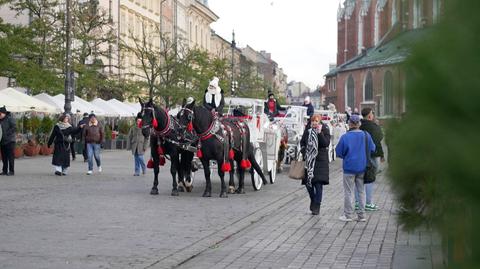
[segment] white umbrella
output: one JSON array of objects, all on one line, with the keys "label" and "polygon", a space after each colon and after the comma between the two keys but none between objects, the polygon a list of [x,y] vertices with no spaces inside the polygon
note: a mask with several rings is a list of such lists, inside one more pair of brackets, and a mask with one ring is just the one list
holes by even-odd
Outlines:
[{"label": "white umbrella", "polygon": [[116,99],[112,99],[107,101],[107,103],[108,103],[123,111],[124,111],[124,115],[127,117],[135,117],[139,111],[134,110],[132,107],[125,104]]},{"label": "white umbrella", "polygon": [[102,107],[106,112],[108,116],[113,117],[123,116],[123,114],[124,112],[112,105],[106,101],[100,98],[97,98],[90,102],[90,103],[98,107]]},{"label": "white umbrella", "polygon": [[0,94],[0,106],[5,106],[7,110],[7,111],[14,112],[24,112],[32,110],[19,100],[12,97],[8,95],[1,93]]}]

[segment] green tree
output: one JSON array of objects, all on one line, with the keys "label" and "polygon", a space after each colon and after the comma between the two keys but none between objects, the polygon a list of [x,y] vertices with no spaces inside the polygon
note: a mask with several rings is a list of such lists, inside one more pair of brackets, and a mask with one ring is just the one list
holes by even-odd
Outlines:
[{"label": "green tree", "polygon": [[475,0],[448,1],[445,7],[445,16],[434,28],[426,41],[418,45],[404,68],[410,71],[406,92],[408,111],[401,121],[393,121],[387,131],[387,142],[389,146],[390,177],[393,188],[402,209],[398,219],[408,230],[427,225],[440,234],[447,247],[448,268],[480,268],[480,184],[479,179],[480,167],[477,163],[480,144],[478,137],[479,128],[477,124],[480,113],[478,102],[480,98],[480,78],[477,73],[480,68],[480,54],[478,47],[480,40],[480,17],[476,14],[480,7],[480,2]]}]

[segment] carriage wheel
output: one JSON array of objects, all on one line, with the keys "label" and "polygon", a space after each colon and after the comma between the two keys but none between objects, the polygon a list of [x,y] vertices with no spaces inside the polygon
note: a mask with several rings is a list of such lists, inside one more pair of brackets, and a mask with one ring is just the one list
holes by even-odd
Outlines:
[{"label": "carriage wheel", "polygon": [[274,184],[275,180],[276,180],[277,166],[277,162],[275,162],[270,172],[269,173],[270,183],[273,184]]},{"label": "carriage wheel", "polygon": [[[252,177],[252,184],[255,191],[257,191],[261,189],[263,183],[262,179],[258,173],[252,167],[251,169],[253,170]],[[258,147],[257,146],[254,150],[254,153],[255,159],[261,169],[263,169],[263,158],[261,149]]]}]

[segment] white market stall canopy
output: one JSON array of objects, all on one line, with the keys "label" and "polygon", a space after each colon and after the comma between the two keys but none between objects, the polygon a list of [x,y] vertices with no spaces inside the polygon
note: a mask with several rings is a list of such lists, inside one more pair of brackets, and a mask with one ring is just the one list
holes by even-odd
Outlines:
[{"label": "white market stall canopy", "polygon": [[[75,112],[84,113],[95,113],[96,115],[103,116],[108,116],[106,112],[101,108],[97,106],[93,105],[79,97],[75,96],[75,100],[71,103],[72,108],[71,109],[72,113],[77,113]],[[59,102],[64,103],[65,97],[63,94],[59,94],[53,97],[53,98],[57,100]]]},{"label": "white market stall canopy", "polygon": [[136,110],[132,107],[116,99],[112,99],[107,101],[105,101],[113,106],[114,106],[118,109],[120,109],[126,113],[130,117],[135,117],[140,110]]},{"label": "white market stall canopy", "polygon": [[61,111],[65,110],[64,109],[64,102],[60,102],[60,101],[45,93],[43,93],[33,96],[35,98],[51,105],[56,107],[57,108]]},{"label": "white market stall canopy", "polygon": [[7,88],[0,91],[0,105],[5,105],[8,110],[14,112],[20,112],[31,111],[49,113],[58,113],[62,111],[59,108],[43,101],[28,95],[20,92],[12,88]]},{"label": "white market stall canopy", "polygon": [[106,111],[113,116],[118,117],[131,117],[130,113],[125,111],[120,108],[100,98],[97,98],[90,102],[93,104],[97,106],[101,107]]},{"label": "white market stall canopy", "polygon": [[125,104],[133,108],[137,113],[141,111],[141,107],[140,103],[134,103],[126,102],[122,102]]}]

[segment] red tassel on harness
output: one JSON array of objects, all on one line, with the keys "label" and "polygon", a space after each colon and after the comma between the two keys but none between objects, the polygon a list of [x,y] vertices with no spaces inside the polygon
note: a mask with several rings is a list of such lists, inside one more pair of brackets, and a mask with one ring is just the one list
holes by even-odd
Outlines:
[{"label": "red tassel on harness", "polygon": [[247,159],[246,161],[247,165],[247,168],[250,168],[252,166],[250,160]]},{"label": "red tassel on harness", "polygon": [[152,122],[153,127],[156,128],[158,127],[158,122],[155,117]]},{"label": "red tassel on harness", "polygon": [[247,170],[248,166],[247,160],[242,160],[240,163],[240,167],[245,170],[246,168]]},{"label": "red tassel on harness", "polygon": [[223,163],[221,168],[222,172],[230,172],[231,170],[231,166],[229,162],[225,162]]},{"label": "red tassel on harness", "polygon": [[187,130],[188,132],[192,132],[193,130],[193,123],[191,122],[189,122],[187,126]]},{"label": "red tassel on harness", "polygon": [[229,152],[229,159],[232,160],[234,159],[234,153],[233,149],[230,149]]},{"label": "red tassel on harness", "polygon": [[138,120],[138,125],[137,123],[138,128],[142,128],[143,123],[141,119],[139,122]]},{"label": "red tassel on harness", "polygon": [[147,168],[151,169],[154,168],[154,164],[152,159],[148,159],[150,160],[147,162]]},{"label": "red tassel on harness", "polygon": [[158,156],[159,155],[164,155],[165,151],[163,147],[162,146],[158,146],[157,149]]},{"label": "red tassel on harness", "polygon": [[197,157],[199,158],[203,158],[203,154],[201,150],[202,149],[198,149],[196,155],[197,153]]},{"label": "red tassel on harness", "polygon": [[161,156],[160,156],[159,160],[159,164],[160,166],[164,166],[166,162],[166,161],[165,157]]}]

